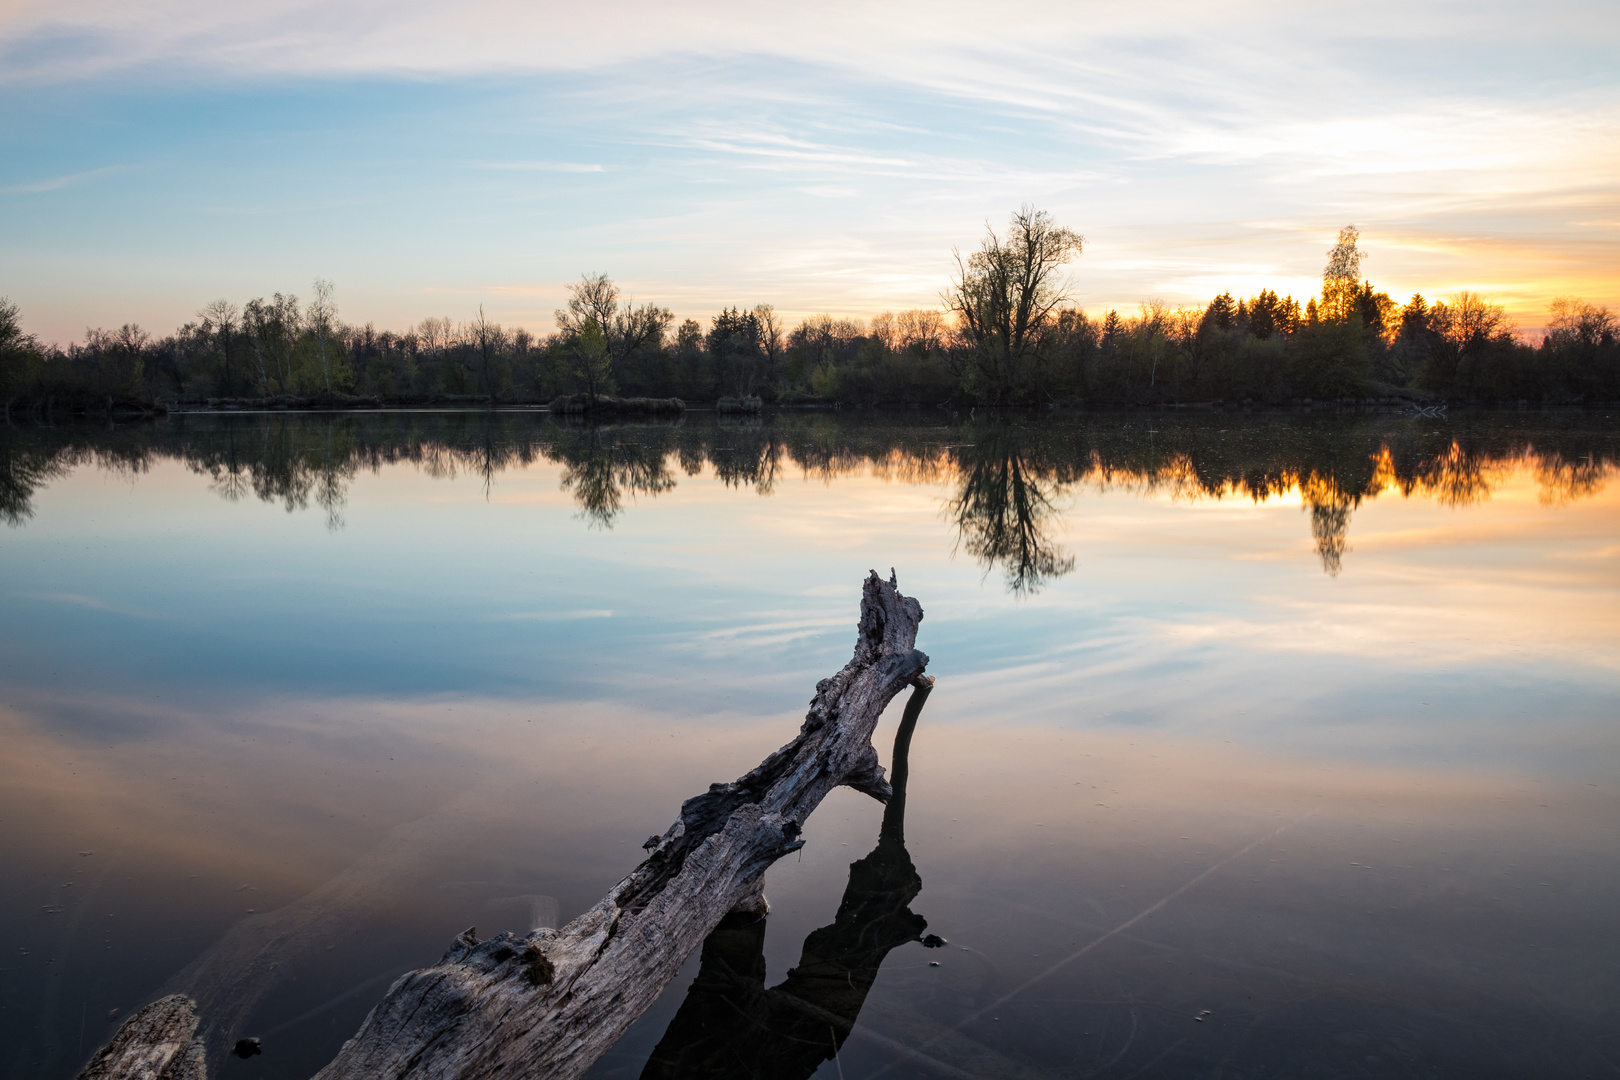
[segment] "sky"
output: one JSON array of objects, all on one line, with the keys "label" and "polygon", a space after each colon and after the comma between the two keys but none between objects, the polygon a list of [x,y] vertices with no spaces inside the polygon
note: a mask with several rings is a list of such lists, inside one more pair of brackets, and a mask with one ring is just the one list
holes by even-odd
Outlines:
[{"label": "sky", "polygon": [[957,248],[967,251],[1022,204],[1043,208],[1087,239],[1071,271],[1071,298],[1085,310],[1205,302],[1220,291],[1312,294],[1339,228],[1360,228],[1364,275],[1399,299],[1479,291],[1532,332],[1558,295],[1620,307],[1620,13],[1614,3],[1010,3],[600,3],[263,0],[250,6],[190,0],[0,0],[0,293],[22,307],[25,329],[62,344],[129,321],[166,333],[213,299],[308,293],[315,277],[333,280],[344,320],[398,330],[427,316],[489,317],[544,333],[579,273],[607,272],[629,295],[704,321],[723,306],[771,303],[791,320],[817,311],[857,317],[938,303]]}]

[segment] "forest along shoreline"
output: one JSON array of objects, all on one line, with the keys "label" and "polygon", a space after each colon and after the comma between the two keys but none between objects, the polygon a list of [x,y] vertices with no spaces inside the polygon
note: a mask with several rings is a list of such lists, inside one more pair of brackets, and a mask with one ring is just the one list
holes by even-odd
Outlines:
[{"label": "forest along shoreline", "polygon": [[1074,304],[1066,268],[1082,255],[1083,238],[1028,206],[1013,215],[1003,234],[988,227],[977,251],[959,259],[936,308],[886,312],[867,320],[813,314],[791,328],[770,304],[726,308],[703,325],[655,304],[632,302],[605,273],[573,282],[549,336],[501,326],[480,310],[470,321],[430,318],[399,332],[341,322],[332,283],[317,278],[311,303],[281,292],[240,305],[217,299],[172,334],[159,338],[130,322],[115,330],[89,329],[82,344],[48,345],[26,331],[18,307],[0,297],[0,390],[5,416],[141,415],[183,408],[341,409],[539,405],[579,414],[683,411],[691,402],[745,415],[768,406],[1116,407],[1495,406],[1620,405],[1620,319],[1606,307],[1567,297],[1553,300],[1539,341],[1517,330],[1502,308],[1467,290],[1434,302],[1417,293],[1402,305],[1361,275],[1362,252],[1355,227],[1343,228],[1324,268],[1320,293],[1301,301],[1265,288],[1250,298],[1225,292],[1205,304],[1176,307],[1147,299],[1135,315],[1089,314]]}]

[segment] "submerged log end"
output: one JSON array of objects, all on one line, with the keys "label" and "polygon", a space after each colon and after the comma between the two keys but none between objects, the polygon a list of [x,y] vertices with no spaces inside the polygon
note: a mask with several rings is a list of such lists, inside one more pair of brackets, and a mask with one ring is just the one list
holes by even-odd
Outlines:
[{"label": "submerged log end", "polygon": [[130,1016],[109,1045],[101,1049],[78,1075],[78,1080],[206,1080],[206,1061],[202,1040],[195,1035],[198,1023],[195,1001],[176,993],[151,1003]]}]

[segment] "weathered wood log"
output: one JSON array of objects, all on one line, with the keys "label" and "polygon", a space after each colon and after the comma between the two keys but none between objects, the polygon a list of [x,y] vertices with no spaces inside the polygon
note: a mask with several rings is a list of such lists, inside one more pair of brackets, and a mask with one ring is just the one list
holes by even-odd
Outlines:
[{"label": "weathered wood log", "polygon": [[[729,911],[763,910],[762,877],[772,862],[804,845],[799,836],[805,821],[834,786],[849,786],[886,802],[892,794],[870,740],[878,719],[900,689],[926,681],[927,656],[913,646],[923,610],[873,571],[864,584],[857,639],[852,659],[840,672],[820,682],[799,734],[743,777],[688,800],[665,834],[648,839],[649,856],[593,907],[564,927],[478,940],[472,928],[460,935],[437,965],[403,975],[316,1080],[486,1080],[497,1075],[570,1078],[582,1075],[649,1006]],[[167,1050],[162,1072],[98,1067],[116,1051],[132,1063],[151,1042],[147,1013],[162,1012],[164,1046],[169,1027],[189,1021],[187,1041],[198,1026],[190,1001],[176,996],[142,1009],[87,1069],[84,1080],[203,1080],[200,1050],[192,1074],[171,1071],[176,1050]]]},{"label": "weathered wood log", "polygon": [[174,994],[160,999],[144,1007],[129,1018],[108,1046],[99,1051],[79,1074],[79,1080],[205,1080],[206,1066],[202,1041],[195,1035],[198,1023],[194,1002],[182,995]]},{"label": "weathered wood log", "polygon": [[683,805],[679,817],[662,836],[649,840],[652,854],[593,907],[563,928],[478,941],[471,930],[461,936],[437,965],[403,976],[316,1080],[351,1080],[401,1077],[476,1080],[498,1075],[577,1078],[643,1013],[730,909],[756,901],[763,873],[774,861],[802,846],[801,826],[832,788],[845,784],[885,801],[891,792],[870,739],[879,717],[896,694],[922,676],[928,657],[914,647],[922,607],[873,572],[865,582],[855,654],[842,671],[820,683],[799,735],[734,783],[718,784]]}]

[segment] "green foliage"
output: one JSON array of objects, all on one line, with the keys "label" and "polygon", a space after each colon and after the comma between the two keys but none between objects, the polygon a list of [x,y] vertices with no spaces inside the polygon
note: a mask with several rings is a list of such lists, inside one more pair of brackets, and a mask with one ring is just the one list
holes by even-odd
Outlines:
[{"label": "green foliage", "polygon": [[1341,230],[1336,245],[1328,252],[1329,260],[1323,274],[1322,302],[1318,307],[1318,318],[1330,322],[1342,322],[1358,309],[1358,282],[1360,278],[1360,264],[1365,255],[1357,247],[1359,232],[1353,224]]},{"label": "green foliage", "polygon": [[293,393],[309,396],[320,396],[353,391],[354,379],[345,352],[339,349],[334,339],[323,342],[322,335],[309,328],[295,338],[292,344],[288,385]]},{"label": "green foliage", "polygon": [[574,363],[573,374],[591,396],[610,395],[616,389],[606,335],[601,326],[594,317],[587,317],[574,337],[572,351]]},{"label": "green foliage", "polygon": [[581,388],[592,394],[611,393],[622,387],[632,394],[645,394],[647,390],[665,384],[669,374],[665,360],[665,335],[674,317],[668,310],[651,304],[637,304],[621,295],[619,289],[606,274],[583,274],[579,282],[570,285],[567,306],[554,312],[561,339],[575,343],[589,323],[594,322],[601,337],[601,355],[593,358],[594,367],[580,367],[575,346],[574,379]]},{"label": "green foliage", "polygon": [[1346,317],[1330,321],[1320,319],[1301,328],[1293,338],[1290,354],[1291,383],[1299,395],[1319,400],[1365,393],[1371,380],[1372,368],[1367,354],[1363,326],[1357,313],[1352,310]]},{"label": "green foliage", "polygon": [[42,359],[38,343],[34,338],[23,331],[19,309],[15,304],[4,298],[0,298],[0,395],[4,398],[5,410],[8,417],[12,403],[36,388],[40,378]]},{"label": "green foliage", "polygon": [[809,388],[814,395],[828,401],[840,401],[840,382],[838,368],[830,362],[825,362],[810,373]]}]

